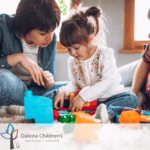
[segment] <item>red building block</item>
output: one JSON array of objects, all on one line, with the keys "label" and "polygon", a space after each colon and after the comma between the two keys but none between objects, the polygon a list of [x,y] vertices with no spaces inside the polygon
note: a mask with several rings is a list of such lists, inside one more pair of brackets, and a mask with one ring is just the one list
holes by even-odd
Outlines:
[{"label": "red building block", "polygon": [[58,120],[59,122],[59,114],[61,113],[57,112],[59,111],[53,110],[53,116],[54,120]]},{"label": "red building block", "polygon": [[93,107],[97,107],[97,100],[93,100],[95,101],[90,102],[90,106]]},{"label": "red building block", "polygon": [[76,96],[79,94],[80,90],[77,90],[76,92]]},{"label": "red building block", "polygon": [[59,108],[59,111],[68,111],[68,108]]},{"label": "red building block", "polygon": [[91,116],[95,114],[95,111],[90,111],[89,113]]},{"label": "red building block", "polygon": [[87,110],[96,110],[96,107],[93,107],[89,106],[91,107],[85,106],[82,108],[82,111]]}]

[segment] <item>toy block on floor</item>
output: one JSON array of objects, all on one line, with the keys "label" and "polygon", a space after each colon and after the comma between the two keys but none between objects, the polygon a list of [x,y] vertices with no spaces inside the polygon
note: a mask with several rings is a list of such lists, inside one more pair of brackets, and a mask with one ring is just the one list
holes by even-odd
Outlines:
[{"label": "toy block on floor", "polygon": [[74,123],[75,121],[75,115],[73,114],[67,114],[63,115],[59,115],[59,121],[62,123]]},{"label": "toy block on floor", "polygon": [[61,114],[69,114],[69,112],[67,111],[57,111]]},{"label": "toy block on floor", "polygon": [[67,111],[69,109],[67,108],[59,108],[59,111]]},{"label": "toy block on floor", "polygon": [[77,90],[76,93],[75,97],[76,96],[79,94],[80,90]]},{"label": "toy block on floor", "polygon": [[93,107],[89,106],[91,107],[85,106],[82,108],[82,111],[95,110],[96,110],[96,107]]},{"label": "toy block on floor", "polygon": [[95,111],[90,111],[89,113],[91,116],[95,114]]},{"label": "toy block on floor", "polygon": [[[86,102],[83,107],[82,110],[83,111],[95,111],[97,108],[97,100],[95,100],[91,102]],[[69,101],[71,105],[72,100],[79,94],[80,90],[77,90],[76,93],[77,94],[71,93],[70,92]],[[90,113],[93,114],[95,113]]]},{"label": "toy block on floor", "polygon": [[59,120],[59,114],[61,113],[57,112],[59,111],[53,110],[53,119],[55,120]]},{"label": "toy block on floor", "polygon": [[144,115],[139,116],[141,117],[140,120],[141,123],[150,123],[150,116]]},{"label": "toy block on floor", "polygon": [[120,116],[118,120],[120,124],[121,123],[140,123],[140,115],[134,110],[130,110],[132,111],[123,111]]},{"label": "toy block on floor", "polygon": [[90,115],[84,112],[80,111],[78,112],[72,112],[70,113],[75,114],[75,123],[97,123],[94,118]]},{"label": "toy block on floor", "polygon": [[83,105],[86,106],[90,106],[90,102],[87,102]]},{"label": "toy block on floor", "polygon": [[150,116],[150,112],[148,111],[144,111],[144,115],[146,115]]},{"label": "toy block on floor", "polygon": [[95,101],[90,102],[90,106],[93,107],[97,107],[97,100],[93,100]]},{"label": "toy block on floor", "polygon": [[118,118],[119,120],[120,115],[116,115],[116,123],[119,123]]},{"label": "toy block on floor", "polygon": [[25,92],[24,100],[25,112],[25,119],[35,119],[35,123],[53,123],[53,107],[52,100],[45,97],[39,96],[33,96],[32,91],[28,90],[26,91]]},{"label": "toy block on floor", "polygon": [[72,101],[75,97],[75,94],[74,93],[70,93],[69,97],[70,105]]}]

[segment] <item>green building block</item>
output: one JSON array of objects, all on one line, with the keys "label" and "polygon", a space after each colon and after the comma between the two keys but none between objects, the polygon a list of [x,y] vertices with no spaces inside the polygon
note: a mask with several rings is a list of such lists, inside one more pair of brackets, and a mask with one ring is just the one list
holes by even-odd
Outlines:
[{"label": "green building block", "polygon": [[73,114],[66,114],[64,115],[60,115],[59,118],[59,122],[64,123],[74,123],[75,121],[75,115]]}]

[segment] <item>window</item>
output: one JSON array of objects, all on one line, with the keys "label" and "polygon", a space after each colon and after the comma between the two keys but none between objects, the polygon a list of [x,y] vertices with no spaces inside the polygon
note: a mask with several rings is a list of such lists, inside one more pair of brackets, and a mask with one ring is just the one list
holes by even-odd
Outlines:
[{"label": "window", "polygon": [[[58,4],[61,11],[61,22],[64,20],[68,17],[69,13],[69,9],[72,7],[77,6],[75,5],[79,5],[80,1],[81,0],[56,0],[57,4]],[[17,7],[20,1],[21,0],[0,0],[0,14],[4,13],[8,14],[12,15],[10,14],[15,14],[16,10]],[[66,51],[65,47],[62,46],[59,41],[57,41],[57,51],[58,53],[67,52],[67,49]],[[58,40],[59,40],[59,32],[61,24],[60,22],[60,24],[59,28],[56,29],[57,39]]]},{"label": "window", "polygon": [[[66,5],[69,4],[68,1],[69,0],[57,0],[58,2],[58,4],[62,13],[61,15],[62,21],[61,22],[64,20],[68,17],[69,10],[70,8],[75,6],[79,5],[80,1],[81,0],[70,0],[71,4],[72,5]],[[57,52],[60,53],[64,53],[68,52],[66,48],[61,45],[59,41],[58,41],[57,44]],[[60,27],[56,30],[57,34],[57,39],[59,40],[59,32],[61,25],[61,24],[60,22]],[[68,8],[69,6],[69,9],[66,9]]]},{"label": "window", "polygon": [[[147,38],[150,30],[150,21],[147,16],[150,4],[149,0],[143,0],[141,4],[141,0],[124,0],[124,49],[119,52],[124,53],[141,53],[143,50],[143,44],[148,44],[150,41],[150,39]],[[140,15],[138,14],[140,11]]]}]

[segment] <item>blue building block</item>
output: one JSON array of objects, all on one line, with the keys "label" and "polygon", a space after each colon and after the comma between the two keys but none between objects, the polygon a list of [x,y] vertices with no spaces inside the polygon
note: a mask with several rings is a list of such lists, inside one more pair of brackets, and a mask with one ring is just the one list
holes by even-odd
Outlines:
[{"label": "blue building block", "polygon": [[146,115],[150,116],[150,112],[148,111],[144,111],[144,115]]},{"label": "blue building block", "polygon": [[53,107],[52,100],[45,97],[39,96],[33,96],[32,91],[28,90],[26,91],[25,92],[24,100],[25,112],[25,119],[35,119],[35,123],[39,123],[41,124],[45,123],[50,124],[48,123],[53,123]]},{"label": "blue building block", "polygon": [[67,111],[57,111],[61,114],[69,114],[69,112]]},{"label": "blue building block", "polygon": [[119,123],[118,118],[119,120],[120,115],[116,115],[116,123]]},{"label": "blue building block", "polygon": [[86,110],[83,112],[88,113],[92,110]]}]

